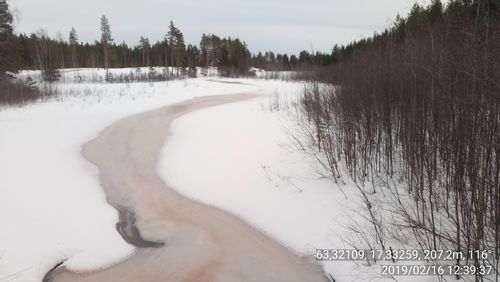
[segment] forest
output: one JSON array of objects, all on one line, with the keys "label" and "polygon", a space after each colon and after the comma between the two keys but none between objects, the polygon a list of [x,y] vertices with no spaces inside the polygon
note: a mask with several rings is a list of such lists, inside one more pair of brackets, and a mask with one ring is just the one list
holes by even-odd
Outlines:
[{"label": "forest", "polygon": [[60,33],[57,39],[49,37],[47,31],[41,29],[29,35],[23,34],[15,35],[12,31],[12,16],[9,11],[7,2],[3,1],[1,11],[7,16],[2,16],[3,25],[2,34],[2,47],[1,51],[3,70],[16,71],[22,69],[38,69],[43,71],[48,81],[57,79],[56,70],[70,68],[113,68],[161,66],[192,70],[196,67],[217,67],[226,75],[247,74],[250,64],[251,56],[246,44],[238,39],[222,38],[215,35],[203,35],[199,46],[184,43],[183,33],[171,22],[163,40],[151,43],[149,39],[141,36],[136,46],[129,46],[125,43],[118,44],[113,40],[111,25],[106,16],[102,16],[100,21],[101,39],[91,43],[80,42],[77,31],[71,27],[67,41]]},{"label": "forest", "polygon": [[[373,228],[371,233],[380,248],[386,248],[386,243],[395,228],[414,240],[424,249],[481,250],[495,250],[496,262],[474,258],[474,265],[493,264],[497,272],[500,246],[500,87],[500,26],[498,1],[477,1],[455,0],[445,6],[438,0],[426,7],[415,5],[407,17],[398,17],[393,26],[381,33],[335,50],[336,62],[330,66],[315,70],[314,80],[327,83],[330,87],[315,84],[306,88],[300,106],[314,149],[324,155],[324,163],[338,183],[342,181],[342,171],[347,171],[356,182],[363,196]],[[377,207],[376,194],[391,195],[391,200]]]}]

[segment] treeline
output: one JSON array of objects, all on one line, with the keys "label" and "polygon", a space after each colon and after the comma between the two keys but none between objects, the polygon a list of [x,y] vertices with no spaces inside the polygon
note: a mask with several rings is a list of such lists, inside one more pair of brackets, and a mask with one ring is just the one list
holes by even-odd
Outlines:
[{"label": "treeline", "polygon": [[237,38],[236,39],[226,38],[221,38],[215,35],[207,35],[203,34],[200,45],[200,55],[199,53],[197,64],[204,67],[217,67],[222,74],[227,76],[236,75],[247,74],[251,65],[251,54],[248,49],[246,43],[242,42]]},{"label": "treeline", "polygon": [[252,56],[252,66],[269,71],[294,71],[311,70],[317,67],[322,67],[330,65],[337,62],[338,53],[340,49],[336,44],[331,53],[327,53],[317,52],[312,54],[305,50],[300,52],[298,56],[285,54],[275,53],[271,51],[263,53],[261,52]]},{"label": "treeline", "polygon": [[[407,17],[398,17],[393,26],[382,33],[338,49],[335,64],[317,71],[315,78],[335,86],[333,90],[325,91],[320,87],[307,88],[302,100],[301,107],[312,128],[316,148],[324,154],[327,166],[338,180],[343,165],[361,187],[373,184],[372,193],[377,193],[377,189],[385,189],[382,193],[393,195],[395,207],[384,206],[383,210],[390,210],[395,218],[399,218],[397,230],[411,234],[423,248],[463,250],[493,250],[496,261],[476,259],[467,263],[477,265],[492,264],[498,276],[500,248],[500,25],[498,0],[453,0],[446,7],[438,0],[426,7],[415,5]],[[375,209],[365,196],[366,206],[372,217],[376,240],[385,248],[380,223],[373,215]],[[407,185],[405,190],[400,190],[399,178]]]},{"label": "treeline", "polygon": [[69,40],[51,38],[42,30],[29,36],[22,34],[15,38],[18,52],[17,69],[38,69],[47,70],[56,68],[60,69],[67,68],[113,68],[157,66],[176,67],[193,71],[195,67],[218,67],[228,75],[237,75],[246,74],[250,64],[250,53],[245,43],[238,39],[220,38],[214,35],[203,35],[200,47],[190,44],[186,46],[182,32],[171,22],[164,40],[153,43],[147,38],[141,37],[136,46],[129,46],[125,43],[117,44],[112,40],[110,28],[104,16],[101,25],[105,27],[101,40],[93,43],[83,43],[79,42],[76,30],[72,28],[70,33]]},{"label": "treeline", "polygon": [[[0,0],[0,104],[22,103],[28,101],[39,99],[43,95],[37,88],[21,84],[11,76],[18,71],[25,69],[41,71],[44,80],[50,82],[56,81],[60,79],[59,69],[72,68],[110,68],[165,67],[165,71],[161,73],[154,71],[145,77],[149,80],[162,80],[171,79],[179,75],[188,76],[197,76],[196,67],[208,68],[213,67],[218,68],[221,74],[227,76],[239,76],[248,74],[251,63],[251,55],[245,42],[238,39],[226,38],[221,38],[215,35],[203,35],[199,46],[185,43],[183,33],[171,22],[166,31],[165,37],[158,41],[151,43],[149,39],[141,36],[136,45],[130,46],[125,43],[117,44],[113,38],[111,25],[107,17],[103,15],[100,20],[101,39],[90,43],[81,42],[76,29],[71,28],[66,36],[59,33],[56,38],[51,38],[45,30],[41,29],[31,34],[14,34],[12,24],[13,18],[6,0]],[[137,78],[128,76],[115,79],[109,72],[106,76],[106,81],[125,81],[144,80],[144,75]],[[96,31],[99,26],[96,23]]]},{"label": "treeline", "polygon": [[39,69],[46,73],[46,80],[57,80],[57,74],[53,70],[68,68],[114,68],[160,66],[179,68],[191,75],[196,75],[195,67],[216,67],[226,75],[243,75],[249,71],[251,56],[246,44],[238,39],[223,38],[213,35],[202,35],[200,46],[185,44],[183,33],[171,22],[164,38],[160,41],[153,43],[147,38],[141,36],[136,46],[130,46],[125,43],[116,44],[112,36],[110,23],[106,17],[102,16],[100,24],[101,34],[101,39],[91,43],[80,42],[77,31],[72,27],[67,38],[60,34],[55,38],[50,38],[44,29],[29,35],[23,34],[10,36],[8,60],[13,70],[24,69]]}]

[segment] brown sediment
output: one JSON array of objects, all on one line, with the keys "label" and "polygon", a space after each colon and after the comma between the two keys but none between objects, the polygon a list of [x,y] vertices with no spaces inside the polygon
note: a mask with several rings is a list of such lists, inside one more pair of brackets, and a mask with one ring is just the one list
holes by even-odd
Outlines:
[{"label": "brown sediment", "polygon": [[101,183],[106,193],[108,202],[120,212],[120,221],[117,225],[123,237],[138,248],[130,258],[108,268],[88,273],[76,273],[60,267],[50,273],[50,280],[55,282],[64,281],[93,281],[97,282],[130,281],[172,282],[191,281],[288,281],[328,281],[321,267],[310,259],[302,258],[231,214],[184,197],[168,186],[157,174],[158,157],[168,135],[169,126],[175,118],[196,110],[213,106],[256,98],[257,94],[237,94],[233,95],[198,98],[152,111],[135,115],[121,120],[107,128],[95,139],[85,145],[82,154],[99,168]]}]

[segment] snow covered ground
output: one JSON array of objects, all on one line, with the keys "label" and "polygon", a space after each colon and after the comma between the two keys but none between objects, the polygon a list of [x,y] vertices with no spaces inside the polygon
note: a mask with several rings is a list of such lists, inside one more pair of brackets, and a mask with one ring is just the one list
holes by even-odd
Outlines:
[{"label": "snow covered ground", "polygon": [[[105,82],[107,73],[108,73],[115,78],[122,76],[139,77],[153,72],[158,74],[167,73],[177,75],[179,74],[179,69],[170,67],[169,68],[161,67],[142,67],[138,68],[111,68],[107,71],[103,68],[96,69],[94,68],[72,68],[59,70],[61,77],[61,82],[67,83],[70,82],[74,83]],[[30,81],[40,81],[42,78],[41,72],[37,70],[26,70],[19,73],[18,78]],[[219,75],[216,68],[210,68],[206,69],[202,68],[197,68],[197,76],[209,76],[211,77]]]},{"label": "snow covered ground", "polygon": [[[293,126],[285,115],[287,110],[275,111],[277,103],[272,96],[248,102],[219,106],[198,111],[177,119],[172,126],[172,137],[168,141],[162,153],[162,163],[159,169],[165,180],[186,196],[231,212],[244,219],[249,223],[304,256],[314,255],[316,249],[352,249],[345,240],[346,228],[350,222],[353,210],[357,207],[356,189],[348,185],[343,188],[343,192],[321,173],[321,169],[317,168],[315,159],[301,151],[288,133]],[[363,281],[378,278],[378,269],[365,268],[352,262],[324,262],[324,268],[338,281]],[[301,84],[268,82],[268,86],[274,83],[277,87],[274,94],[288,97],[295,96],[301,89]]]},{"label": "snow covered ground", "polygon": [[85,161],[80,154],[81,145],[95,137],[103,129],[120,118],[198,96],[235,93],[256,90],[254,86],[221,83],[202,78],[168,82],[121,84],[87,83],[83,84],[60,83],[56,86],[62,90],[62,98],[20,108],[0,109],[0,227],[0,281],[40,281],[45,273],[62,260],[69,259],[66,265],[72,269],[85,270],[106,266],[131,254],[133,248],[124,242],[116,230],[117,212],[107,203],[97,177],[97,169]]},{"label": "snow covered ground", "polygon": [[[304,138],[293,119],[294,106],[304,86],[300,83],[270,81],[260,82],[272,95],[250,101],[224,105],[197,111],[175,120],[171,128],[172,135],[164,147],[159,171],[165,181],[180,192],[188,197],[233,213],[302,256],[315,256],[316,249],[352,249],[358,247],[366,247],[363,236],[370,234],[373,226],[366,219],[366,208],[354,183],[344,174],[345,183],[337,186],[324,168],[318,166],[317,156],[308,155],[294,140]],[[385,277],[381,275],[381,264],[367,265],[366,261],[346,261],[321,262],[324,268],[336,281],[423,281],[437,281],[435,276]],[[395,249],[403,248],[399,242],[391,241],[387,244]],[[404,266],[421,262],[397,262]],[[372,240],[371,236],[367,236],[367,240]]]},{"label": "snow covered ground", "polygon": [[[166,181],[186,196],[233,213],[303,256],[311,256],[317,248],[338,249],[350,249],[348,227],[363,207],[355,189],[349,183],[340,189],[317,167],[315,159],[297,148],[289,131],[296,126],[287,116],[303,87],[301,83],[258,80],[230,80],[246,84],[222,83],[216,79],[198,78],[178,81],[146,83],[84,83],[68,80],[53,85],[61,93],[60,97],[42,104],[0,110],[0,211],[0,281],[39,281],[46,272],[60,261],[69,259],[66,265],[73,270],[89,270],[109,265],[130,255],[135,250],[124,242],[116,231],[117,212],[107,204],[97,177],[97,169],[85,161],[80,154],[81,145],[97,136],[100,131],[121,118],[199,96],[239,93],[264,89],[269,94],[251,101],[214,107],[189,114],[175,121],[172,128],[173,134],[165,146],[159,171]],[[344,262],[324,262],[323,267],[338,281],[363,281],[380,279],[380,268],[348,261]],[[89,70],[88,81],[96,76]],[[418,277],[419,282],[429,279]]]}]

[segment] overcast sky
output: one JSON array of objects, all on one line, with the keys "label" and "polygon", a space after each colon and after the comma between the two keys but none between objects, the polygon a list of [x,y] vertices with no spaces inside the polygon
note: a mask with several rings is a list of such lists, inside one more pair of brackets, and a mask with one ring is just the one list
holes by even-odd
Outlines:
[{"label": "overcast sky", "polygon": [[[84,0],[9,0],[11,8],[15,11],[17,32],[31,33],[43,27],[53,37],[60,31],[66,39],[72,26],[77,30],[80,40],[92,42],[100,38],[99,21],[102,14],[107,15],[111,25],[113,37],[117,43],[125,42],[136,45],[141,35],[149,38],[151,42],[161,40],[167,31],[171,19],[184,34],[187,43],[198,44],[203,33],[212,33],[221,36],[238,37],[246,42],[252,52],[272,50],[278,52],[297,53],[301,50],[310,50],[312,46],[315,51],[329,51],[335,43],[344,44],[356,39],[372,35],[374,31],[382,30],[391,24],[398,13],[405,15],[416,0],[227,0]],[[427,3],[428,0],[418,0],[419,3]]]}]

